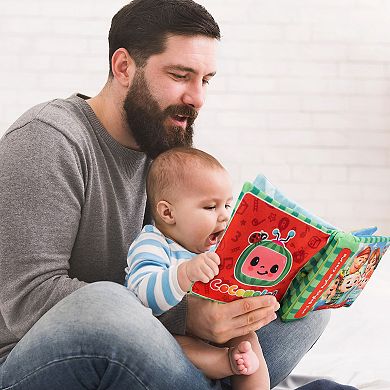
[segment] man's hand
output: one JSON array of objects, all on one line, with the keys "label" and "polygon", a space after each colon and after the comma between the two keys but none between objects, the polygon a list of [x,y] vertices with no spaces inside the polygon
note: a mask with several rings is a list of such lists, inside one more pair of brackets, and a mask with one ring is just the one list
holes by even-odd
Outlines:
[{"label": "man's hand", "polygon": [[188,295],[188,302],[187,323],[186,327],[187,333],[213,342],[218,344],[222,344],[235,337],[243,336],[264,326],[276,318],[275,312],[280,306],[274,296],[268,295],[243,298],[226,304],[222,304],[190,295]]},{"label": "man's hand", "polygon": [[181,263],[178,268],[178,278],[179,284],[183,291],[188,291],[192,283],[192,282],[199,281],[206,283],[212,279],[218,274],[219,270],[220,258],[216,253],[212,252],[205,252],[207,253],[202,253],[185,262]]}]

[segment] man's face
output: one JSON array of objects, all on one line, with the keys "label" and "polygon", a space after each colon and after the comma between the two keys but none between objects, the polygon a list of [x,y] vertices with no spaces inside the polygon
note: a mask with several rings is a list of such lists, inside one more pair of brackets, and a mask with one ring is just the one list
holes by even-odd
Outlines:
[{"label": "man's face", "polygon": [[129,129],[140,149],[146,153],[149,157],[154,158],[162,152],[176,146],[191,146],[193,137],[193,124],[204,101],[206,86],[215,73],[215,58],[216,40],[202,36],[187,37],[183,36],[170,36],[166,42],[166,49],[163,53],[151,56],[143,68],[137,68],[134,78],[124,102],[124,109]]},{"label": "man's face", "polygon": [[[192,125],[197,115],[197,111],[193,108],[189,106],[179,105],[170,105],[165,109],[161,109],[157,101],[151,94],[142,70],[137,70],[131,86],[124,102],[124,110],[126,115],[128,126],[137,144],[149,157],[154,158],[163,151],[176,146],[192,146],[193,133],[193,129]],[[174,125],[169,126],[165,124],[166,120],[172,115],[184,115],[188,118],[185,128]]]}]

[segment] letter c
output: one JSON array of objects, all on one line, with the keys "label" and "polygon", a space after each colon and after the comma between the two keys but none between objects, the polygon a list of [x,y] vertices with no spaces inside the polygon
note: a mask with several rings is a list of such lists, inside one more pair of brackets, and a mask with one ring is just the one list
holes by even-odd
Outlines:
[{"label": "letter c", "polygon": [[215,279],[210,282],[210,288],[215,291],[219,291],[219,287],[222,281],[221,279]]},{"label": "letter c", "polygon": [[237,290],[238,286],[239,285],[231,285],[228,290],[228,294],[234,296],[236,295],[235,291]]}]

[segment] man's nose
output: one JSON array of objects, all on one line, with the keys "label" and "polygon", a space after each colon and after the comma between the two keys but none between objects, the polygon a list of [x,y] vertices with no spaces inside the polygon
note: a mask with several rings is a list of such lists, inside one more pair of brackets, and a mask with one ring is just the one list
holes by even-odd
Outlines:
[{"label": "man's nose", "polygon": [[183,95],[182,99],[184,104],[189,105],[193,107],[197,110],[198,110],[203,106],[205,98],[205,92],[202,83],[190,83],[192,84],[188,85],[186,90]]}]

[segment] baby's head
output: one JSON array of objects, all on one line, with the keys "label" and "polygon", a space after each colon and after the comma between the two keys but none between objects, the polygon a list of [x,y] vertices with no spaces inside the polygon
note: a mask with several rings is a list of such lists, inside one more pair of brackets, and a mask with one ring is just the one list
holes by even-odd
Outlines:
[{"label": "baby's head", "polygon": [[232,199],[232,187],[229,175],[222,165],[212,156],[200,150],[193,148],[180,147],[171,149],[159,155],[151,164],[147,178],[147,194],[156,226],[162,233],[174,240],[191,252],[200,253],[209,250],[211,246],[217,243],[226,227],[229,218]]}]

